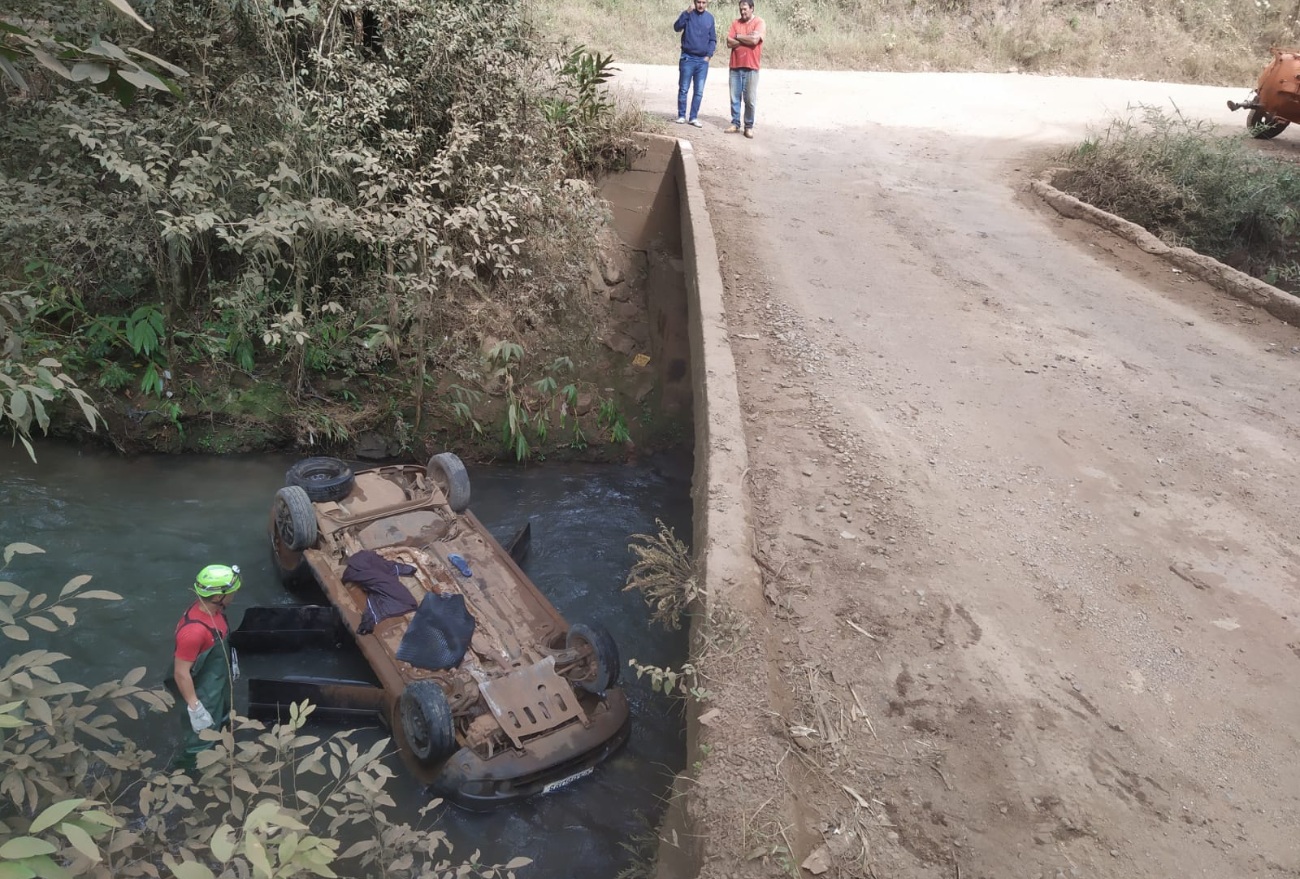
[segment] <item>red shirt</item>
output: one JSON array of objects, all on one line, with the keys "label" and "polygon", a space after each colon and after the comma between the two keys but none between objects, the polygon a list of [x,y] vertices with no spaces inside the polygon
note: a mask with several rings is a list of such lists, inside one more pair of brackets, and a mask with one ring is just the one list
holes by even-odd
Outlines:
[{"label": "red shirt", "polygon": [[759,69],[765,31],[765,24],[761,18],[755,15],[750,18],[748,22],[743,22],[738,19],[733,22],[728,33],[728,39],[734,39],[739,35],[759,35],[760,43],[752,47],[741,45],[732,48],[730,59],[730,68],[734,69],[741,68]]},{"label": "red shirt", "polygon": [[202,608],[200,602],[196,602],[187,611],[176,627],[175,638],[176,643],[175,658],[192,663],[205,651],[214,646],[215,640],[212,630],[214,629],[224,638],[228,633],[228,624],[223,612],[210,614]]}]

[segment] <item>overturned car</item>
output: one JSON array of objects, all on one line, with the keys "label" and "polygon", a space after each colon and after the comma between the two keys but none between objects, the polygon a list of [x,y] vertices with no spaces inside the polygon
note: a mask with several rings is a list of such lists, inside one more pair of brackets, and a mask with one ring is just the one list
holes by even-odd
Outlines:
[{"label": "overturned car", "polygon": [[[609,633],[595,622],[568,624],[469,509],[470,483],[464,466],[454,454],[435,455],[426,466],[394,465],[356,471],[333,458],[311,458],[293,465],[271,508],[269,530],[272,553],[282,581],[291,588],[317,582],[332,608],[250,608],[236,638],[253,647],[285,642],[288,629],[318,629],[330,640],[339,635],[355,640],[379,682],[378,688],[318,679],[250,680],[250,702],[264,705],[308,698],[345,716],[376,711],[390,729],[408,767],[437,793],[466,808],[483,809],[500,802],[551,791],[587,774],[626,741],[629,725],[628,703],[618,685],[618,651]],[[526,530],[511,543],[516,550],[530,538]]]}]

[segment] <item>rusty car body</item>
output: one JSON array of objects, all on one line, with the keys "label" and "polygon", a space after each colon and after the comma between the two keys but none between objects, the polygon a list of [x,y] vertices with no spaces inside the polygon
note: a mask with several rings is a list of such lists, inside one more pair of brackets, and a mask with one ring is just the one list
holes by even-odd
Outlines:
[{"label": "rusty car body", "polygon": [[[377,711],[388,726],[408,767],[437,793],[468,809],[484,809],[503,801],[548,792],[586,774],[626,741],[630,712],[618,680],[618,651],[607,631],[595,623],[570,625],[469,509],[469,478],[456,455],[435,455],[426,466],[392,465],[352,472],[341,460],[310,458],[289,470],[288,485],[277,492],[268,523],[272,552],[281,579],[290,586],[315,581],[337,613],[337,623],[322,622],[329,641],[331,626],[354,639],[380,683],[378,689],[333,682],[312,682],[306,694],[350,713]],[[369,634],[357,634],[368,593],[343,577],[349,558],[363,549],[415,570],[399,579],[418,604],[426,594],[461,595],[474,621],[473,635],[462,659],[454,667],[435,669],[414,666],[397,655],[414,613],[381,619]]]},{"label": "rusty car body", "polygon": [[1227,101],[1230,110],[1249,109],[1246,124],[1255,138],[1268,139],[1278,136],[1291,122],[1300,122],[1300,52],[1275,48],[1270,49],[1273,58],[1261,74],[1254,92],[1243,102]]}]

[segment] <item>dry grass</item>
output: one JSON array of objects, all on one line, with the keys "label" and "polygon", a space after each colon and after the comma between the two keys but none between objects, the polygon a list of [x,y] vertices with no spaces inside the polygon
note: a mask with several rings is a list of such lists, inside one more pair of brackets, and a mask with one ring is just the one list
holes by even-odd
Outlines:
[{"label": "dry grass", "polygon": [[1227,138],[1218,135],[1210,125],[1145,107],[1139,116],[1115,120],[1104,133],[1059,156],[1069,170],[1057,176],[1057,186],[1088,202],[1143,226],[1170,243],[1185,245],[1300,295],[1300,242],[1297,238],[1296,204],[1300,202],[1300,176],[1294,163],[1262,154],[1244,133]]},{"label": "dry grass", "polygon": [[[881,0],[784,0],[778,5],[759,0],[757,12],[767,22],[770,38],[763,61],[772,68],[925,71],[1007,71],[1249,86],[1256,81],[1270,47],[1300,41],[1300,2],[1277,7],[1263,0],[1148,0],[1144,3],[1102,2],[989,2],[985,0]],[[552,38],[611,52],[619,62],[673,64],[680,44],[671,24],[686,3],[681,0],[541,0],[536,7],[537,22]],[[713,4],[721,36],[735,16],[734,4]],[[727,52],[721,44],[713,63],[724,66]]]},{"label": "dry grass", "polygon": [[652,610],[651,618],[668,628],[677,629],[690,604],[703,597],[703,591],[700,586],[688,546],[675,537],[674,531],[657,518],[658,533],[654,535],[636,534],[628,548],[637,558],[629,573],[624,591],[637,590],[641,592],[647,604]]}]

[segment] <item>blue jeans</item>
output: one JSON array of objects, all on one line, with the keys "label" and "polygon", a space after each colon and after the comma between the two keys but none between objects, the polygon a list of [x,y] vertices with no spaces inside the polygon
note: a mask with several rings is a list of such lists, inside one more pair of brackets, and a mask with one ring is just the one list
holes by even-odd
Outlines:
[{"label": "blue jeans", "polygon": [[[702,100],[702,94],[709,67],[709,58],[702,56],[695,56],[683,53],[680,58],[679,69],[678,116],[693,120],[697,118]],[[693,93],[689,117],[687,117],[687,95],[693,84]]]},{"label": "blue jeans", "polygon": [[738,68],[731,69],[729,78],[731,123],[737,127],[741,126],[741,102],[743,94],[745,106],[744,129],[754,128],[756,97],[759,73],[758,69]]}]

